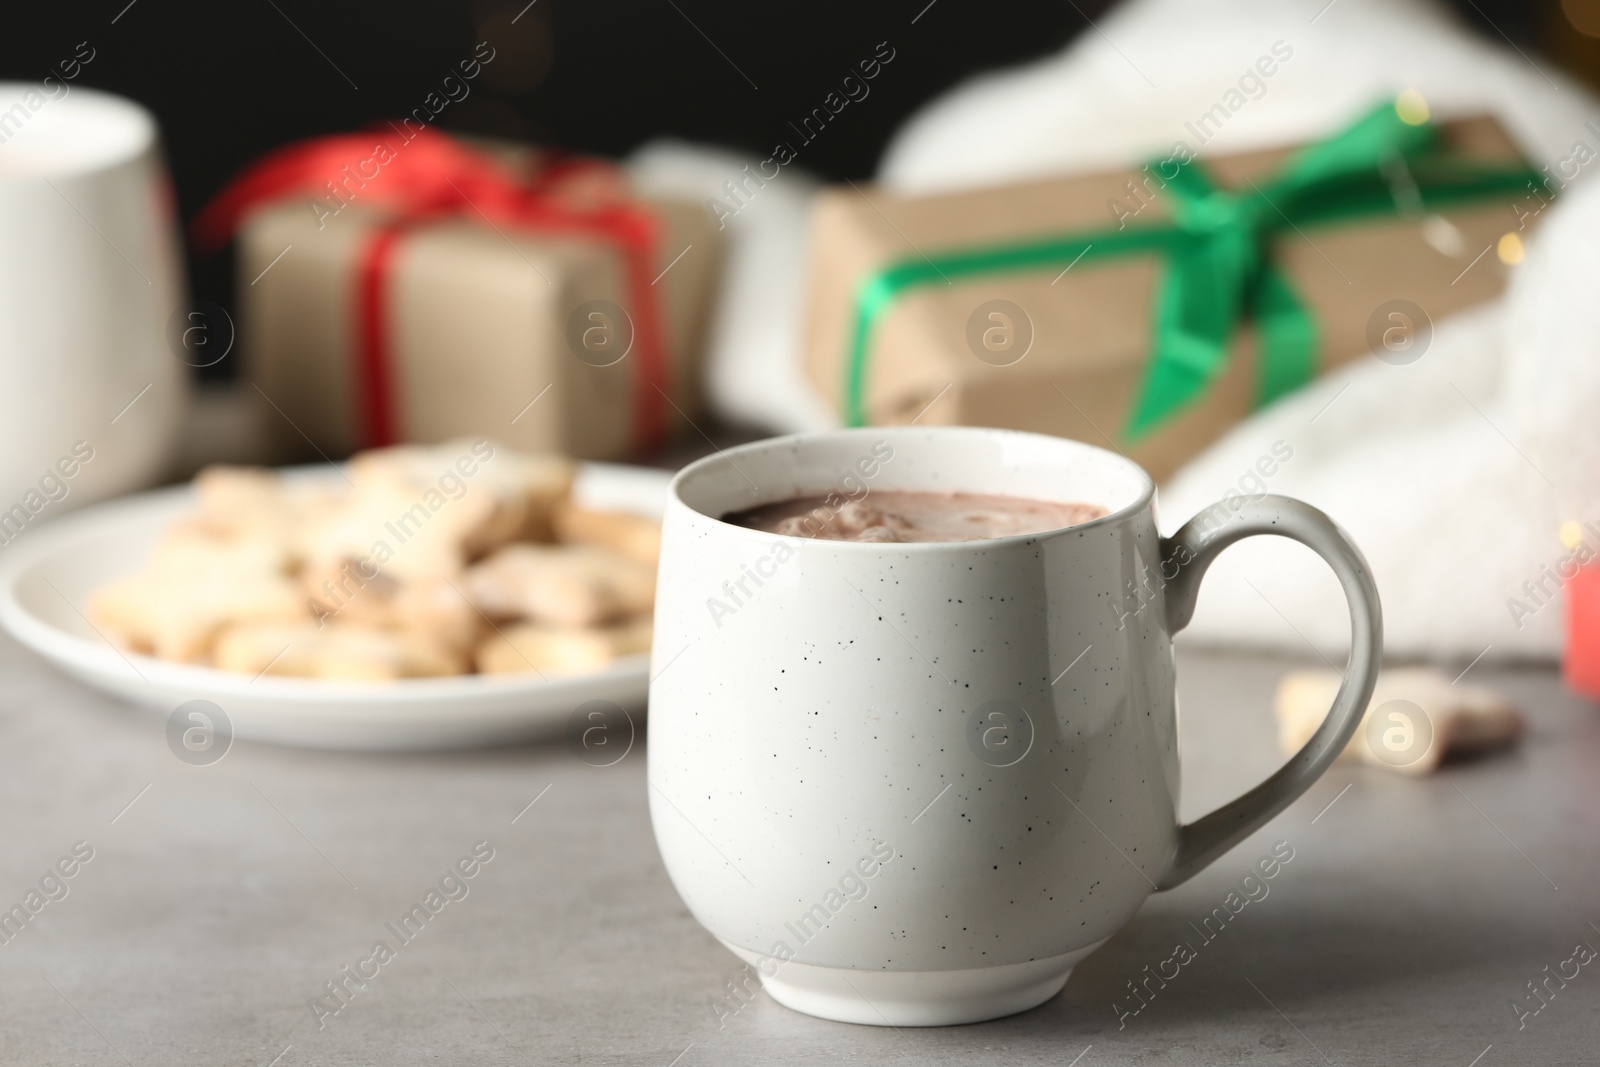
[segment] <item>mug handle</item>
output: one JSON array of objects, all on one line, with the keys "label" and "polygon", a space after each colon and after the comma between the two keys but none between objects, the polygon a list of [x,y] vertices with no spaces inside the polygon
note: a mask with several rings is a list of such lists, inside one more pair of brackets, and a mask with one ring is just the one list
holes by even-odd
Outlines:
[{"label": "mug handle", "polygon": [[1161,559],[1178,561],[1178,574],[1165,585],[1165,615],[1170,633],[1175,634],[1191,622],[1201,581],[1210,564],[1227,547],[1249,536],[1260,534],[1288,537],[1318,552],[1338,577],[1349,606],[1352,629],[1350,658],[1329,713],[1314,735],[1288,763],[1251,791],[1196,821],[1179,827],[1177,847],[1157,885],[1166,890],[1187,880],[1298,799],[1333,763],[1358,728],[1375,686],[1381,661],[1382,623],[1378,592],[1362,552],[1325,513],[1288,497],[1270,495],[1248,502],[1221,525],[1204,519],[1225,506],[1222,502],[1199,513],[1172,536],[1161,540]]}]

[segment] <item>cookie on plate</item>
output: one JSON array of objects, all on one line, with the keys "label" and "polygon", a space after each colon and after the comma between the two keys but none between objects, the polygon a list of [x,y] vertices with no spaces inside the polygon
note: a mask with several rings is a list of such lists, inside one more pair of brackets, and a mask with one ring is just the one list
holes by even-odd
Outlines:
[{"label": "cookie on plate", "polygon": [[483,674],[498,674],[535,672],[548,677],[568,676],[596,672],[620,657],[649,652],[651,637],[651,621],[646,617],[603,628],[581,628],[526,624],[511,626],[490,636],[478,646],[475,657],[477,668]]},{"label": "cookie on plate", "polygon": [[661,526],[659,522],[633,513],[592,509],[569,499],[557,504],[553,516],[553,525],[556,537],[563,543],[592,545],[607,548],[652,567],[658,565],[661,543]]},{"label": "cookie on plate", "polygon": [[336,621],[396,630],[414,631],[455,650],[469,650],[477,641],[485,621],[457,583],[445,577],[401,580],[370,561],[342,560],[335,566],[330,562],[304,568],[298,576],[311,614],[322,623]]},{"label": "cookie on plate", "polygon": [[451,498],[435,490],[423,491],[396,481],[368,478],[334,505],[309,518],[297,536],[296,550],[307,571],[321,578],[351,562],[365,572],[380,570],[399,581],[434,581],[459,575],[470,559],[466,545],[472,534],[490,520],[496,504],[485,493]]},{"label": "cookie on plate", "polygon": [[567,627],[594,627],[652,610],[656,575],[652,568],[610,550],[586,545],[545,546],[519,543],[506,546],[466,571],[463,589],[478,608],[491,617],[521,619]]},{"label": "cookie on plate", "polygon": [[288,575],[283,547],[269,536],[216,539],[188,529],[172,532],[160,542],[147,568],[99,589],[90,598],[88,614],[112,639],[127,649],[179,662],[202,663],[210,656],[216,636],[225,626],[240,622],[284,622],[306,618],[305,599]]},{"label": "cookie on plate", "polygon": [[215,644],[214,661],[217,668],[254,676],[262,674],[327,679],[377,681],[463,674],[469,669],[464,656],[420,634],[337,622],[322,626],[309,622],[296,624],[244,624],[229,627],[220,634]]},{"label": "cookie on plate", "polygon": [[349,462],[350,476],[360,490],[377,485],[399,486],[408,495],[435,504],[474,501],[479,518],[463,530],[462,547],[469,557],[477,557],[507,543],[520,540],[552,541],[551,514],[557,503],[569,495],[576,471],[573,461],[558,455],[524,455],[484,440],[474,441],[462,439],[431,446],[406,445],[360,453]]},{"label": "cookie on plate", "polygon": [[338,488],[313,480],[289,480],[263,468],[215,465],[198,472],[193,483],[197,511],[177,523],[173,529],[221,539],[269,537],[287,546],[293,553],[295,533],[309,520],[336,504],[340,495]]}]

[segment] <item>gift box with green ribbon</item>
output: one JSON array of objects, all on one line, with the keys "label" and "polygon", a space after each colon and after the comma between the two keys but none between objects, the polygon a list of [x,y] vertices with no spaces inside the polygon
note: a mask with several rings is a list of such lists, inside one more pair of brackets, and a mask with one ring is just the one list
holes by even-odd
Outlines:
[{"label": "gift box with green ribbon", "polygon": [[1325,140],[1279,150],[1193,159],[1180,143],[1169,156],[1136,169],[914,198],[854,185],[824,193],[813,218],[807,371],[847,425],[910,422],[1005,426],[1058,434],[1120,449],[1163,478],[1245,416],[1340,364],[1377,353],[1396,365],[1424,358],[1432,322],[1499,294],[1517,241],[1500,239],[1524,227],[1551,194],[1499,125],[1484,116],[1431,123],[1419,99],[1404,107],[1386,101]]}]

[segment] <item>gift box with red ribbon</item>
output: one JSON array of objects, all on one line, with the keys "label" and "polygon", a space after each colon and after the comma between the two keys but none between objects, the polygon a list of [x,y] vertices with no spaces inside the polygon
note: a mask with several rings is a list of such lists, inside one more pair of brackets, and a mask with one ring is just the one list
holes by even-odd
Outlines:
[{"label": "gift box with red ribbon", "polygon": [[498,143],[469,145],[434,131],[396,129],[315,139],[281,148],[246,169],[193,221],[192,238],[201,251],[218,249],[237,234],[240,347],[248,380],[281,412],[284,440],[337,455],[403,441],[429,443],[465,435],[488,437],[526,451],[558,451],[586,459],[619,458],[647,453],[698,416],[701,344],[720,261],[717,227],[698,203],[636,197],[622,172],[606,163]]}]

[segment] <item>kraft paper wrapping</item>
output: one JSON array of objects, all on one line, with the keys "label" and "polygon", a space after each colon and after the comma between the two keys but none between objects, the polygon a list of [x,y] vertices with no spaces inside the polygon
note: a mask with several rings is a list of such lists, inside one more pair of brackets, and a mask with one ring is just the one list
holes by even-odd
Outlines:
[{"label": "kraft paper wrapping", "polygon": [[[608,367],[579,359],[569,342],[569,317],[585,301],[606,300],[627,309],[629,301],[621,253],[611,244],[582,237],[548,235],[468,217],[419,224],[401,236],[389,279],[389,331],[398,437],[425,444],[463,435],[484,436],[526,452],[556,451],[587,459],[619,459],[634,454],[635,391],[640,384],[629,356]],[[365,446],[356,354],[357,278],[360,249],[389,216],[353,203],[322,224],[298,197],[255,213],[241,232],[238,269],[241,351],[250,378],[283,413],[282,438],[292,447],[309,439],[331,456],[345,455]],[[703,338],[720,263],[718,232],[700,204],[648,199],[661,225],[653,274],[666,270],[657,283],[671,402],[661,399],[668,429],[674,433],[699,414]]]},{"label": "kraft paper wrapping", "polygon": [[[1167,266],[1157,255],[1102,261],[1086,258],[1071,268],[963,278],[902,293],[874,334],[866,374],[866,407],[871,423],[965,424],[1006,427],[1056,434],[1123,451],[1161,480],[1251,412],[1255,402],[1256,349],[1248,323],[1234,337],[1227,366],[1203,397],[1133,444],[1120,435],[1151,354],[1154,298]],[[856,288],[863,278],[892,261],[968,247],[1096,231],[1169,222],[1168,198],[1142,170],[1128,170],[932,196],[896,196],[869,186],[825,191],[813,215],[805,361],[811,381],[840,409]],[[1320,372],[1369,355],[1369,320],[1390,300],[1410,300],[1435,323],[1450,313],[1490,299],[1502,292],[1507,270],[1492,250],[1474,261],[1540,203],[1530,190],[1523,204],[1505,196],[1438,211],[1460,236],[1450,255],[1425,240],[1424,227],[1437,234],[1440,223],[1417,211],[1344,220],[1277,235],[1269,254],[1284,268],[1318,323]],[[997,298],[1021,307],[1032,324],[1032,345],[1018,361],[1002,367],[978,358],[968,339],[969,320],[980,305]],[[1480,117],[1439,124],[1444,142],[1484,162],[1509,163],[1519,159],[1514,144],[1494,120]],[[1234,191],[1276,170],[1292,148],[1200,159],[1219,186]]]}]

